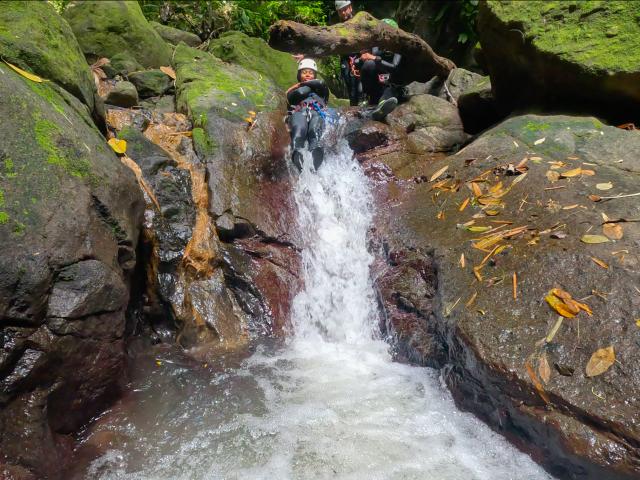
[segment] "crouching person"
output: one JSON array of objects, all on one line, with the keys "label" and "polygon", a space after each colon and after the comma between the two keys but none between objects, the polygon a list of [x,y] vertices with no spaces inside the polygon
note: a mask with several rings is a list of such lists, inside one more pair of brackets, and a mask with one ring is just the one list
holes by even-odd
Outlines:
[{"label": "crouching person", "polygon": [[308,142],[308,149],[312,154],[314,169],[318,169],[323,161],[324,153],[323,148],[320,144],[325,125],[326,112],[329,96],[329,90],[323,81],[317,78],[317,67],[315,61],[306,57],[299,62],[297,78],[298,82],[287,90],[287,98],[289,114],[287,119],[287,123],[290,131],[292,144],[292,161],[298,170],[302,171],[303,160],[302,151]]}]

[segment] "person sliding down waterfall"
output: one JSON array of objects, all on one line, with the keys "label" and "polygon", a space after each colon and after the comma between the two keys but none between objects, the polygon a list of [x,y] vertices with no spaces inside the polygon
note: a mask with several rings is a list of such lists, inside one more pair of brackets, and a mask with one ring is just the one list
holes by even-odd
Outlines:
[{"label": "person sliding down waterfall", "polygon": [[[381,121],[397,106],[402,90],[394,82],[394,75],[402,59],[400,54],[385,51],[377,47],[373,47],[371,52],[363,52],[355,64],[359,70],[363,91],[368,97],[369,105],[376,108],[364,113],[376,120]],[[397,29],[399,25],[392,19],[385,18],[382,21]]]},{"label": "person sliding down waterfall", "polygon": [[317,171],[323,161],[324,151],[320,143],[325,124],[326,113],[329,95],[329,89],[322,80],[316,78],[317,74],[316,62],[309,58],[303,58],[298,65],[297,83],[290,87],[287,91],[287,98],[289,114],[287,119],[287,123],[290,131],[292,144],[292,161],[298,170],[302,171],[303,158],[302,150],[308,141],[308,149],[312,154],[314,169]]}]

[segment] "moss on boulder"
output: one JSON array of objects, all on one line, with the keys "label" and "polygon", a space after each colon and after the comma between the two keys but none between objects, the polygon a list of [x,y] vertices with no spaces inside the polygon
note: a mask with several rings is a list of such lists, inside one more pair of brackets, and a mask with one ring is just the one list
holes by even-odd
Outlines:
[{"label": "moss on boulder", "polygon": [[174,64],[176,72],[176,100],[177,110],[190,116],[196,127],[206,127],[213,117],[219,117],[236,124],[245,122],[251,111],[273,110],[282,104],[283,96],[270,79],[264,77],[257,72],[248,70],[238,65],[229,64],[206,52],[189,47],[180,43],[176,48],[174,56]]},{"label": "moss on boulder", "polygon": [[[119,161],[91,120],[84,104],[53,82],[35,83],[23,78],[4,64],[0,64],[0,232],[0,333],[4,341],[4,350],[0,360],[0,380],[3,384],[0,414],[0,446],[4,462],[28,467],[35,478],[61,478],[66,439],[97,414],[117,395],[125,370],[123,337],[128,296],[127,280],[135,265],[135,250],[142,218],[144,200],[132,172]],[[30,394],[37,391],[38,401],[34,407]],[[67,275],[73,271],[81,273],[75,279]],[[34,352],[38,361],[30,360],[29,351]]]},{"label": "moss on boulder", "polygon": [[171,49],[149,23],[144,16],[137,1],[110,1],[86,1],[73,3],[64,11],[64,16],[69,23],[87,59],[91,62],[101,57],[110,58],[118,54],[125,54],[145,67],[152,68],[169,65],[171,58]]},{"label": "moss on boulder", "polygon": [[5,60],[17,66],[54,82],[64,88],[93,110],[95,86],[91,72],[70,27],[48,2],[4,1],[0,10],[0,55]]},{"label": "moss on boulder", "polygon": [[493,1],[481,3],[478,21],[478,30],[496,98],[505,111],[538,107],[548,110],[595,114],[617,122],[640,119],[640,57],[640,1],[559,1],[547,2]]},{"label": "moss on boulder", "polygon": [[196,47],[202,43],[201,39],[195,34],[155,22],[150,22],[150,24],[165,41],[172,45],[176,45],[181,42],[193,47]]},{"label": "moss on boulder", "polygon": [[282,89],[286,89],[296,81],[297,63],[291,54],[272,49],[262,38],[250,37],[243,33],[234,31],[230,31],[211,41],[208,47],[208,51],[226,62],[233,63],[258,72],[272,80]]}]

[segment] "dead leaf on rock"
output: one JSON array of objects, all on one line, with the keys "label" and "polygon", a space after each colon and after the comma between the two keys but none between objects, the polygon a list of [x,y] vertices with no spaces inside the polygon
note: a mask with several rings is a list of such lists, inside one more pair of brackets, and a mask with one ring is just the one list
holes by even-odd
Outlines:
[{"label": "dead leaf on rock", "polygon": [[461,212],[464,211],[464,210],[467,206],[470,200],[468,196],[463,202],[459,208],[460,213]]},{"label": "dead leaf on rock", "polygon": [[561,175],[557,172],[552,170],[550,170],[546,172],[546,176],[549,181],[553,183],[559,180],[560,176]]},{"label": "dead leaf on rock", "polygon": [[110,146],[111,147],[113,151],[119,154],[123,154],[125,153],[127,148],[127,144],[126,140],[114,138],[112,138],[108,140],[109,147]]},{"label": "dead leaf on rock", "polygon": [[464,269],[466,265],[464,253],[462,253],[460,259],[460,267]]},{"label": "dead leaf on rock", "polygon": [[594,235],[586,234],[581,237],[581,241],[584,243],[591,244],[597,244],[609,242],[608,238],[602,235]]},{"label": "dead leaf on rock", "polygon": [[534,370],[528,360],[525,362],[525,366],[527,373],[531,380],[536,390],[540,396],[546,403],[550,403],[548,396],[547,396],[542,384],[538,378]]},{"label": "dead leaf on rock", "polygon": [[607,223],[603,225],[603,231],[604,235],[610,239],[615,240],[620,240],[623,236],[623,229],[620,224],[612,223]]},{"label": "dead leaf on rock", "polygon": [[595,257],[590,257],[593,262],[604,269],[608,269],[609,267],[605,262]]},{"label": "dead leaf on rock", "polygon": [[601,197],[597,195],[593,195],[593,194],[588,196],[589,199],[594,202],[598,202],[602,200],[602,197]]},{"label": "dead leaf on rock", "polygon": [[600,183],[596,184],[596,189],[600,190],[605,191],[609,190],[613,188],[613,184],[611,182],[608,182],[604,183]]},{"label": "dead leaf on rock", "polygon": [[448,164],[437,171],[430,177],[429,182],[433,181],[445,173],[448,168]]},{"label": "dead leaf on rock", "polygon": [[550,237],[556,239],[563,239],[567,237],[567,233],[562,231],[558,231],[558,232],[551,233]]},{"label": "dead leaf on rock", "polygon": [[538,363],[538,373],[541,379],[545,384],[549,382],[551,374],[551,370],[547,358],[546,353],[543,353],[540,357]]},{"label": "dead leaf on rock", "polygon": [[579,302],[572,298],[571,294],[559,288],[553,288],[547,295],[545,299],[550,306],[559,314],[566,318],[574,318],[581,310],[585,311],[588,315],[592,315],[592,311],[588,305]]},{"label": "dead leaf on rock", "polygon": [[160,69],[161,71],[174,80],[176,79],[176,74],[173,68],[169,66],[161,66]]},{"label": "dead leaf on rock", "polygon": [[597,376],[607,371],[614,363],[616,359],[613,345],[608,347],[599,349],[593,353],[586,367],[586,375],[589,377]]},{"label": "dead leaf on rock", "polygon": [[34,74],[21,69],[18,67],[4,60],[3,60],[5,64],[6,64],[15,71],[22,76],[34,82],[38,83],[47,82],[48,80],[43,79],[40,77]]},{"label": "dead leaf on rock", "polygon": [[538,145],[543,143],[544,141],[545,143],[546,137],[544,137],[539,139],[534,142],[534,145]]}]

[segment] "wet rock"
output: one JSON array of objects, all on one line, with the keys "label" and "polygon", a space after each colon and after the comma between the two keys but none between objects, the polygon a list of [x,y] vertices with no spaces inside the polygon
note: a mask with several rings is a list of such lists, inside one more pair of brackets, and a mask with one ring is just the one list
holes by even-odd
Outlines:
[{"label": "wet rock", "polygon": [[[637,404],[640,390],[640,372],[633,360],[640,352],[636,327],[632,320],[640,305],[634,286],[640,281],[637,237],[640,229],[634,222],[621,224],[625,235],[614,242],[592,245],[580,241],[583,233],[602,233],[604,213],[610,219],[638,217],[638,203],[631,197],[595,203],[587,196],[598,192],[596,184],[611,181],[613,194],[637,191],[640,163],[634,153],[640,145],[640,134],[606,126],[593,118],[528,115],[509,119],[485,133],[455,155],[425,164],[397,160],[401,152],[365,161],[385,165],[394,173],[374,183],[378,208],[374,238],[377,251],[381,303],[388,315],[388,331],[398,339],[398,356],[420,363],[443,367],[443,375],[459,406],[475,413],[527,451],[558,478],[576,478],[577,472],[586,478],[632,479],[638,476],[640,434]],[[543,299],[554,286],[565,289],[591,306],[593,315],[566,320],[551,341],[545,342],[558,317]],[[473,226],[501,226],[495,222],[514,222],[498,230],[526,226],[523,233],[494,244],[485,252],[471,245],[484,235],[468,231],[463,225],[473,220]],[[619,363],[597,377],[586,377],[585,368],[593,351],[612,345]],[[473,196],[470,183],[483,174],[483,195],[502,181],[497,190],[511,188],[495,203],[484,207],[479,198],[462,210],[464,200]],[[580,176],[557,179],[547,171],[566,172],[578,167],[593,171]],[[439,178],[448,182],[435,189],[427,178],[447,164],[449,169]],[[527,176],[509,175],[508,165],[516,165],[527,157]],[[543,355],[552,369],[548,381],[542,379],[537,367]],[[418,273],[416,260],[432,266],[432,276]],[[507,245],[498,255],[491,254],[492,247]],[[592,259],[606,259],[606,270]],[[566,232],[567,236],[551,236],[555,230]],[[516,273],[516,299],[512,290]]]},{"label": "wet rock", "polygon": [[158,114],[169,113],[175,113],[175,97],[172,95],[165,95],[160,97],[154,97],[148,98],[140,102],[140,106],[146,109],[151,110]]},{"label": "wet rock", "polygon": [[[597,4],[578,2],[562,2],[554,4],[535,2],[525,4],[491,1],[479,3],[478,32],[491,78],[493,91],[502,111],[507,112],[518,109],[542,109],[553,112],[560,111],[597,115],[619,123],[639,120],[640,92],[637,87],[640,80],[640,62],[636,54],[640,29],[636,21],[637,5],[633,2],[612,2]],[[608,36],[611,27],[617,31],[616,35]]]},{"label": "wet rock", "polygon": [[495,124],[502,120],[503,116],[499,111],[492,93],[490,81],[488,77],[481,77],[478,82],[472,85],[458,96],[458,106],[464,126],[466,132],[473,134],[478,133]]},{"label": "wet rock", "polygon": [[386,125],[379,122],[370,121],[365,123],[361,122],[349,122],[348,129],[345,134],[350,147],[356,154],[368,151],[378,147],[384,146],[398,140],[403,134]]},{"label": "wet rock", "polygon": [[461,119],[456,107],[447,101],[431,95],[417,95],[410,98],[408,102],[402,104],[387,116],[387,121],[390,126],[403,130],[408,134],[412,153],[430,153],[451,150],[465,142],[469,136],[464,133]]},{"label": "wet rock", "polygon": [[103,57],[110,58],[118,54],[125,54],[146,68],[155,68],[171,65],[171,49],[147,21],[142,12],[138,2],[133,1],[112,0],[108,1],[85,1],[71,3],[62,14],[69,24],[88,61],[92,63],[96,60]]},{"label": "wet rock", "polygon": [[[57,477],[72,446],[66,439],[107,405],[119,391],[118,386],[125,377],[123,343],[124,321],[128,300],[128,284],[142,219],[143,200],[133,174],[118,160],[94,125],[84,104],[52,82],[33,84],[5,66],[0,66],[0,106],[2,142],[0,146],[0,241],[3,247],[0,253],[0,391],[0,450],[8,463],[28,469],[36,478]],[[83,316],[84,327],[64,331],[63,318],[50,315]],[[54,405],[54,396],[63,391],[69,392]]]},{"label": "wet rock", "polygon": [[196,35],[192,33],[155,22],[150,22],[150,24],[163,39],[168,43],[172,45],[177,45],[182,42],[191,47],[196,47],[202,43],[201,39]]},{"label": "wet rock", "polygon": [[115,84],[114,88],[110,91],[105,99],[105,103],[125,108],[129,108],[138,104],[138,93],[136,87],[131,82],[125,81],[120,81]]},{"label": "wet rock", "polygon": [[109,78],[113,78],[118,75],[127,77],[126,76],[130,73],[139,71],[144,69],[142,65],[135,60],[129,53],[118,53],[109,58],[109,63],[103,66],[102,69]]},{"label": "wet rock", "polygon": [[173,82],[170,77],[160,70],[145,70],[128,74],[128,79],[136,88],[141,99],[142,98],[146,98],[164,95],[166,93],[172,88]]},{"label": "wet rock", "polygon": [[56,83],[79,99],[93,112],[94,106],[95,86],[92,75],[81,50],[68,24],[56,12],[52,5],[47,2],[4,1],[0,10],[0,23],[3,27],[3,33],[0,37],[0,53],[3,59],[19,67]]},{"label": "wet rock", "polygon": [[97,313],[112,312],[119,309],[126,302],[128,294],[122,279],[112,270],[103,263],[95,260],[86,260],[64,268],[59,272],[48,302],[47,317],[78,318]]}]

